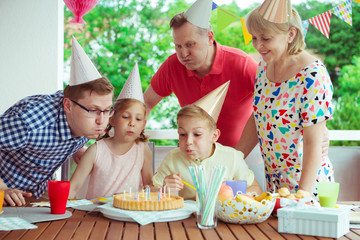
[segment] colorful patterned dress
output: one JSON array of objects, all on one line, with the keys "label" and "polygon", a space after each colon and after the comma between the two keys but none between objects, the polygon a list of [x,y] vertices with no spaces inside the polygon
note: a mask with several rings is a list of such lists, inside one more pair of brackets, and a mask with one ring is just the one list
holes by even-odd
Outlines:
[{"label": "colorful patterned dress", "polygon": [[[258,65],[255,82],[254,102],[254,113],[261,150],[265,165],[265,171],[268,191],[274,192],[283,187],[287,187],[292,192],[296,192],[300,180],[302,168],[303,142],[303,128],[332,118],[332,106],[331,101],[333,93],[333,87],[328,73],[324,65],[318,60],[310,64],[289,80],[281,83],[273,83],[268,80],[266,76],[266,63],[262,60]],[[334,181],[333,176],[333,168],[331,163],[327,157],[323,157],[316,181]],[[314,195],[317,195],[315,190]]]}]

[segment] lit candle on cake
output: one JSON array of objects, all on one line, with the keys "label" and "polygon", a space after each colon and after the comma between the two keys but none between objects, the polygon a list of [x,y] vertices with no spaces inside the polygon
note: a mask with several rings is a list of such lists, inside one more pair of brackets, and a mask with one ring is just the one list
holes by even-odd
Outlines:
[{"label": "lit candle on cake", "polygon": [[126,191],[124,189],[123,196],[123,200],[127,199],[126,198]]},{"label": "lit candle on cake", "polygon": [[166,186],[165,184],[163,191],[163,197],[166,198]]},{"label": "lit candle on cake", "polygon": [[150,188],[147,184],[146,189],[146,196],[147,200],[150,200]]},{"label": "lit candle on cake", "polygon": [[138,195],[137,190],[134,195],[134,199],[137,200],[138,199]]},{"label": "lit candle on cake", "polygon": [[129,196],[131,199],[131,196],[132,190],[130,186],[129,192]]},{"label": "lit candle on cake", "polygon": [[160,197],[160,201],[162,198],[162,188],[160,188],[159,191]]}]

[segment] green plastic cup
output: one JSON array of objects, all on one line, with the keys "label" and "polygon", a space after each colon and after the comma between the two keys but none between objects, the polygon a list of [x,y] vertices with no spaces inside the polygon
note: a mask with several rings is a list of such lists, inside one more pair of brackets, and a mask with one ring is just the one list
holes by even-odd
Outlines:
[{"label": "green plastic cup", "polygon": [[320,182],[318,183],[317,184],[317,188],[320,204],[323,207],[335,208],[335,207],[339,193],[339,190],[340,184],[336,182]]}]

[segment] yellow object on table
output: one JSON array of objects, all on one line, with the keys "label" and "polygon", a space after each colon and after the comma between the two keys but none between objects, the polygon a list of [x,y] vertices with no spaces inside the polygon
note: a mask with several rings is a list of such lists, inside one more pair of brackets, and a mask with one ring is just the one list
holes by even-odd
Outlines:
[{"label": "yellow object on table", "polygon": [[4,200],[4,191],[2,190],[0,190],[0,215],[2,212],[2,208]]}]

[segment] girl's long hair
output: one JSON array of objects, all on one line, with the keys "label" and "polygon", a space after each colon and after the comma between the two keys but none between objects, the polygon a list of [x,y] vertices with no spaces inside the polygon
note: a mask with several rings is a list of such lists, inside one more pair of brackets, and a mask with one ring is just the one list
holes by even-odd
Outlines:
[{"label": "girl's long hair", "polygon": [[[115,104],[114,106],[114,110],[115,112],[113,116],[114,117],[116,117],[116,115],[121,113],[136,103],[140,103],[143,105],[144,113],[144,117],[146,113],[146,105],[138,100],[130,98],[126,98],[124,99],[118,99]],[[141,142],[147,142],[149,138],[149,136],[145,135],[145,133],[143,129],[139,136],[135,141],[136,143]],[[106,129],[105,130],[105,134],[99,136],[97,140],[99,140],[110,137],[109,133],[113,126],[109,123]]]}]

